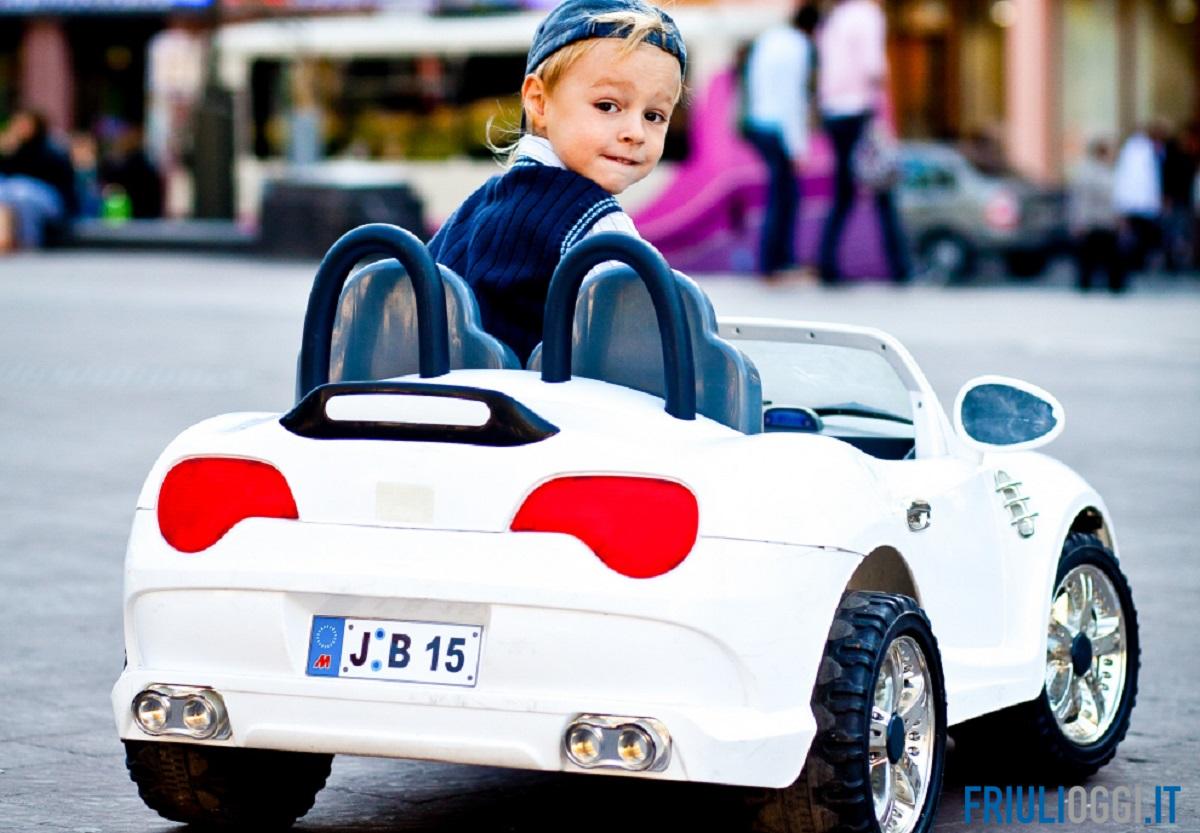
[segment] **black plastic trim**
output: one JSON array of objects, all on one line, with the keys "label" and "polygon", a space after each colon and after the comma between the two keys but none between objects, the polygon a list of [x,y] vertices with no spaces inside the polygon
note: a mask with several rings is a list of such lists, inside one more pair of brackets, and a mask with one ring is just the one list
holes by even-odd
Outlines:
[{"label": "black plastic trim", "polygon": [[[407,382],[368,381],[324,384],[311,391],[289,412],[279,422],[292,433],[312,439],[358,439],[456,443],[497,447],[510,447],[530,444],[544,440],[558,433],[559,429],[511,397],[498,391],[460,386]],[[326,415],[326,404],[333,396],[361,394],[410,395],[449,398],[482,402],[489,408],[490,414],[486,424],[475,426],[332,420]]]},{"label": "black plastic trim", "polygon": [[342,288],[356,264],[364,258],[375,256],[396,258],[409,275],[416,297],[420,375],[425,378],[443,375],[449,371],[449,345],[445,290],[439,271],[424,244],[413,234],[397,226],[378,223],[358,227],[344,234],[328,251],[320,265],[311,291],[305,317],[298,371],[298,395],[302,396],[328,381],[332,334]]},{"label": "black plastic trim", "polygon": [[654,305],[662,342],[667,412],[680,419],[693,420],[696,414],[695,363],[689,327],[674,274],[661,254],[646,242],[620,232],[605,232],[589,237],[571,248],[561,260],[550,281],[545,309],[542,355],[542,380],[551,383],[570,381],[572,364],[572,334],[577,296],[586,275],[596,266],[609,261],[616,261],[629,265],[645,283]]}]

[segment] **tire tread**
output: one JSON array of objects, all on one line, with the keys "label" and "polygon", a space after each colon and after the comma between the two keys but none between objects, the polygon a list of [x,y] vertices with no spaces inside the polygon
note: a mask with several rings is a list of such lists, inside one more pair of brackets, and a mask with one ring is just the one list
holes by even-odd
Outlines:
[{"label": "tire tread", "polygon": [[[878,828],[862,753],[869,728],[869,708],[874,696],[874,670],[877,659],[887,647],[885,641],[894,624],[906,614],[919,617],[934,651],[938,649],[926,616],[913,599],[887,593],[856,591],[846,594],[834,618],[811,702],[819,727],[800,777],[789,788],[754,791],[755,815],[753,829],[767,833],[868,833]],[[939,799],[941,771],[938,767],[929,786],[933,798],[926,803],[926,818],[917,830],[930,829]],[[944,698],[941,713],[944,722]]]},{"label": "tire tread", "polygon": [[206,828],[244,828],[260,830],[284,830],[309,811],[330,772],[332,756],[267,750],[203,746],[196,744],[126,740],[126,765],[144,803],[166,819]]},{"label": "tire tread", "polygon": [[[1087,779],[1112,760],[1128,731],[1130,716],[1137,700],[1140,645],[1137,614],[1129,585],[1114,555],[1094,533],[1074,531],[1065,538],[1055,585],[1060,581],[1064,562],[1087,549],[1099,555],[1089,563],[1100,563],[1111,571],[1109,575],[1122,598],[1127,640],[1132,642],[1132,651],[1127,655],[1126,700],[1118,707],[1123,710],[1094,750],[1083,750],[1064,737],[1046,703],[1044,688],[1037,698],[969,721],[956,729],[956,740],[974,759],[968,765],[983,775],[1003,777],[1015,772],[1028,773],[1046,783],[1078,783]],[[994,744],[997,737],[1006,738],[1003,745]]]}]

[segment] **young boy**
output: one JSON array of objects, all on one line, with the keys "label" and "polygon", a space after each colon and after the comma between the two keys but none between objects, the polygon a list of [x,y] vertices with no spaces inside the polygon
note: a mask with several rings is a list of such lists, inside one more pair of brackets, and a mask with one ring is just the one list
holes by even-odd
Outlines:
[{"label": "young boy", "polygon": [[555,267],[567,249],[587,236],[604,230],[638,234],[614,197],[647,176],[661,158],[668,122],[681,94],[687,54],[677,27],[667,14],[640,0],[565,0],[538,27],[530,50],[522,92],[522,134],[513,151],[514,161],[507,172],[488,181],[456,210],[428,245],[434,259],[459,273],[472,287],[479,302],[484,329],[511,346],[524,363],[541,338],[546,291]]}]

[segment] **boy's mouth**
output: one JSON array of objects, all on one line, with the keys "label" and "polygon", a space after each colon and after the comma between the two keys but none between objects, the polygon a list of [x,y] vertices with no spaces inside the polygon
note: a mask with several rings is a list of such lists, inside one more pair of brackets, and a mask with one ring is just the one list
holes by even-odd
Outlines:
[{"label": "boy's mouth", "polygon": [[621,157],[607,155],[603,155],[604,159],[620,164],[633,167],[639,164],[637,161]]}]

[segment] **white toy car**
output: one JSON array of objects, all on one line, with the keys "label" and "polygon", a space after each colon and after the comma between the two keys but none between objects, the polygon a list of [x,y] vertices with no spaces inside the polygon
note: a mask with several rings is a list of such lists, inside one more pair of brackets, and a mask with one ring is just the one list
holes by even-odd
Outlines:
[{"label": "white toy car", "polygon": [[[300,359],[298,403],[290,413],[221,415],[186,430],[161,454],[138,499],[125,568],[126,666],[111,695],[131,774],[147,804],[169,819],[202,825],[287,826],[309,809],[337,753],[742,785],[758,830],[928,831],[938,805],[948,727],[987,741],[990,760],[1020,752],[1023,779],[1035,764],[1060,783],[1089,775],[1113,757],[1135,705],[1139,654],[1136,615],[1103,499],[1071,469],[1032,450],[1062,431],[1063,409],[1046,392],[1017,381],[985,376],[964,386],[949,419],[910,354],[888,334],[859,327],[770,320],[717,320],[705,295],[647,245],[623,235],[596,235],[568,252],[550,284],[543,347],[522,370],[508,349],[480,330],[478,308],[461,278],[434,265],[417,239],[391,226],[365,226],[346,235],[325,258],[312,291]],[[350,274],[364,257],[398,257],[377,263]],[[593,270],[614,259],[634,267]]]}]

